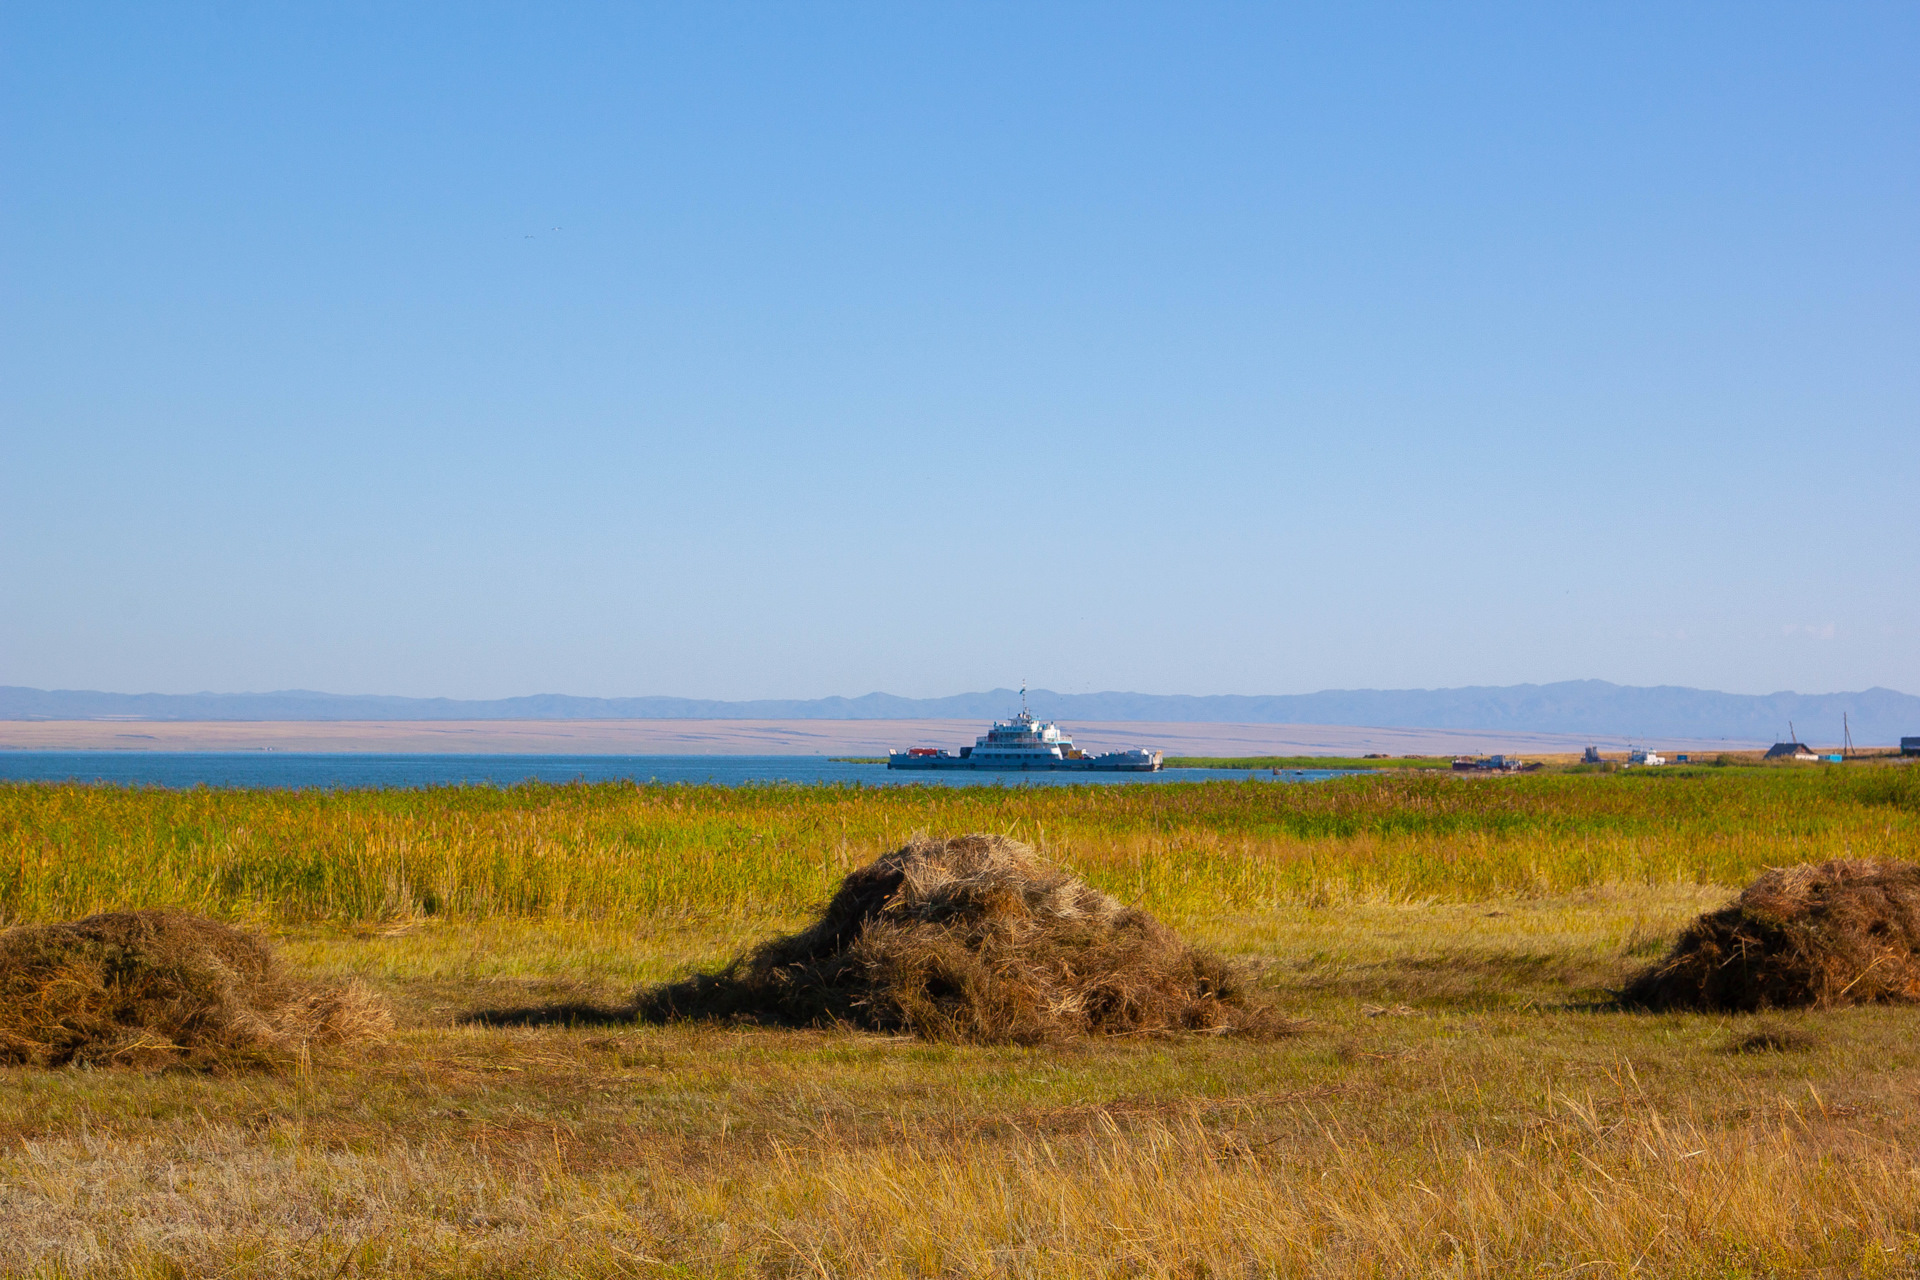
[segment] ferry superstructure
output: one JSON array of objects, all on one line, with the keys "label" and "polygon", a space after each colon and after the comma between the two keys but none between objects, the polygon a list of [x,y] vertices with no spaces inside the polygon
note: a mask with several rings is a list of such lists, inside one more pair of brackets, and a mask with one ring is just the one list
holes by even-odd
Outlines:
[{"label": "ferry superstructure", "polygon": [[1075,747],[1072,738],[1063,733],[1054,722],[1040,721],[1027,709],[1023,690],[1021,713],[1009,720],[997,721],[970,747],[961,748],[957,755],[938,748],[921,747],[889,752],[888,769],[950,769],[1019,771],[1040,770],[1064,770],[1150,772],[1162,768],[1161,751],[1142,748],[1091,755]]}]

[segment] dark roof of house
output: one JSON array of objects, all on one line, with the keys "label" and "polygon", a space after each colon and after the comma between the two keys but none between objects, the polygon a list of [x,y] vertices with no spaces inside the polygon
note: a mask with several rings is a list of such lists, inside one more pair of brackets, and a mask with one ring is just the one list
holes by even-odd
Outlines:
[{"label": "dark roof of house", "polygon": [[1813,754],[1810,748],[1798,742],[1780,742],[1773,745],[1765,754],[1765,758],[1772,758],[1802,754]]}]

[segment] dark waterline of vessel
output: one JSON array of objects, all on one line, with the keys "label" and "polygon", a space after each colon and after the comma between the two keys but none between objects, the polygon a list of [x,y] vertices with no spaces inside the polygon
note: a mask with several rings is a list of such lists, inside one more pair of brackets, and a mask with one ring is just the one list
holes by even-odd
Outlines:
[{"label": "dark waterline of vessel", "polygon": [[247,752],[231,753],[52,751],[0,751],[0,780],[144,786],[295,789],[398,788],[457,785],[509,786],[525,782],[621,781],[733,786],[767,784],[976,787],[980,786],[1135,785],[1238,780],[1301,782],[1344,776],[1349,770],[1168,769],[1153,773],[1017,772],[900,773],[883,766],[832,760],[822,756],[697,756],[463,755]]}]

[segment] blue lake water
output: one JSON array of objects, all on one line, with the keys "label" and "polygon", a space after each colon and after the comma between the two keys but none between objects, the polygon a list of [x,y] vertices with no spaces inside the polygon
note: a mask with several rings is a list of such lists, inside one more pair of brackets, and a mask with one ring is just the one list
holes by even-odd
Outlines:
[{"label": "blue lake water", "polygon": [[203,786],[230,788],[400,788],[453,785],[507,786],[529,781],[556,782],[621,780],[730,786],[776,783],[879,786],[920,785],[954,786],[1153,785],[1180,782],[1246,780],[1301,782],[1344,776],[1348,770],[1169,769],[1154,773],[899,772],[874,765],[834,761],[822,756],[749,756],[465,755],[253,752],[227,753],[56,751],[0,751],[0,781],[59,781],[180,788]]}]

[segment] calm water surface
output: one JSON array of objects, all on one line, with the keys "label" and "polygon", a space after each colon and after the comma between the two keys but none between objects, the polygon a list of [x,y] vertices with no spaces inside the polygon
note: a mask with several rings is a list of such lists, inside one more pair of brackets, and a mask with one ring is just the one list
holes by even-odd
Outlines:
[{"label": "calm water surface", "polygon": [[449,785],[507,786],[528,781],[554,782],[628,780],[639,782],[740,785],[769,783],[950,786],[1151,785],[1176,782],[1256,779],[1274,782],[1316,781],[1345,775],[1348,770],[1304,770],[1170,769],[1151,774],[1087,773],[895,772],[878,765],[837,762],[822,756],[750,756],[462,755],[256,752],[216,753],[55,751],[0,751],[0,780],[77,782],[171,787],[292,788],[398,788]]}]

